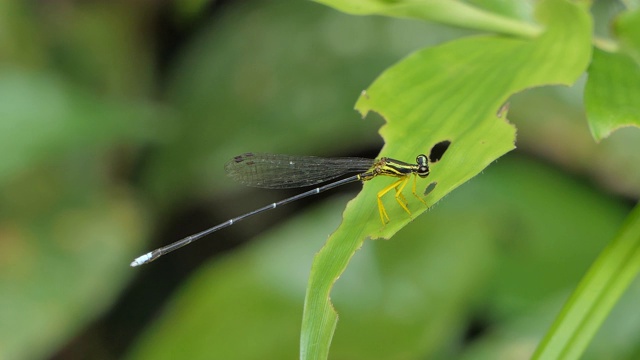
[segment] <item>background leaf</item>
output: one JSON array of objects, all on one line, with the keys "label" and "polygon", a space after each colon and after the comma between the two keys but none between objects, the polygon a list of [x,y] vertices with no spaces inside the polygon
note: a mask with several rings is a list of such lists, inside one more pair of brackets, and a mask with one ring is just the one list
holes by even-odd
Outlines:
[{"label": "background leaf", "polygon": [[608,136],[617,129],[627,126],[633,126],[640,127],[640,105],[637,100],[640,94],[640,11],[636,10],[624,14],[618,23],[618,29],[623,45],[622,51],[615,53],[611,53],[598,49],[594,50],[593,59],[589,69],[589,78],[585,90],[585,103],[591,131],[594,138],[599,141]]},{"label": "background leaf", "polygon": [[519,22],[513,19],[475,7],[467,3],[460,1],[435,0],[423,1],[404,0],[400,1],[386,2],[371,0],[356,0],[346,1],[324,0],[316,0],[316,1],[335,8],[346,13],[361,15],[380,15],[433,21],[455,26],[464,27],[478,30],[489,31],[521,36],[533,36],[539,33],[540,29],[536,26],[525,22]]},{"label": "background leaf", "polygon": [[610,245],[604,250],[587,273],[569,300],[534,354],[534,359],[576,359],[580,358],[588,344],[621,296],[640,271],[640,207],[636,207],[631,213],[619,233]]}]

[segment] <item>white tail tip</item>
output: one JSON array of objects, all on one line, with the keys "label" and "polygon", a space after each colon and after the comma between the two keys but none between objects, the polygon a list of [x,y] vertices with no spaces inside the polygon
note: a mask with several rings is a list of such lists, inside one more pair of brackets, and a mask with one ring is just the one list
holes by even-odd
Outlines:
[{"label": "white tail tip", "polygon": [[131,262],[130,265],[132,267],[136,267],[142,265],[146,263],[150,260],[152,256],[152,252],[150,252],[138,257]]}]

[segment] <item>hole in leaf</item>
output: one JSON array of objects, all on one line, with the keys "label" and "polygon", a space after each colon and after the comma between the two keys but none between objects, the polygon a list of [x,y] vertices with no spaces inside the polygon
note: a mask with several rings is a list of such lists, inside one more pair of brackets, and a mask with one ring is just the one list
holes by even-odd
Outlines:
[{"label": "hole in leaf", "polygon": [[437,182],[431,182],[426,188],[424,192],[424,196],[425,196],[432,192],[435,188],[437,184]]},{"label": "hole in leaf", "polygon": [[430,162],[434,163],[439,161],[447,150],[451,143],[452,142],[448,140],[444,140],[434,145],[431,149],[430,155],[429,158]]}]

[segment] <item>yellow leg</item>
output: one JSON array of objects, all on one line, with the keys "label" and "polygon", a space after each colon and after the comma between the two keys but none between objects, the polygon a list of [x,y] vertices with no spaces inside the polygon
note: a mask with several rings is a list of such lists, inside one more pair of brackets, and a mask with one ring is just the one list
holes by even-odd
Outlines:
[{"label": "yellow leg", "polygon": [[401,184],[400,184],[395,188],[396,192],[396,200],[401,200],[405,206],[408,206],[408,202],[406,198],[404,196],[402,192],[404,188],[404,185],[402,185],[407,183],[403,183]]},{"label": "yellow leg", "polygon": [[413,195],[425,205],[427,205],[426,201],[420,196],[418,195],[416,190],[417,184],[417,177],[414,173],[414,180],[412,190]]},{"label": "yellow leg", "polygon": [[[390,221],[390,219],[382,201],[382,197],[386,194],[393,189],[395,189],[395,198],[399,205],[411,216],[412,214],[408,207],[408,203],[402,192],[408,183],[409,179],[409,176],[406,176],[399,179],[393,183],[379,191],[377,195],[377,200],[379,211],[380,217],[383,224],[385,224]],[[427,205],[426,201],[422,197],[417,194],[417,178],[414,174],[414,180],[412,186],[412,192],[415,197],[425,205]]]},{"label": "yellow leg", "polygon": [[400,205],[409,215],[410,216],[412,215],[407,205],[408,204],[406,199],[402,194],[402,193],[408,182],[409,178],[408,176],[403,178],[402,178],[397,182],[396,183],[400,182],[396,187],[396,192],[395,196],[396,200]]},{"label": "yellow leg", "polygon": [[403,180],[401,179],[391,184],[380,191],[378,192],[377,197],[378,206],[381,219],[383,224],[385,224],[390,221],[390,219],[387,213],[382,201],[382,197],[391,190],[397,187],[400,182]]},{"label": "yellow leg", "polygon": [[388,215],[380,198],[379,196],[378,199],[378,205],[380,217],[383,224],[384,226],[388,221],[389,223],[390,219]]},{"label": "yellow leg", "polygon": [[408,208],[406,204],[406,200],[402,194],[402,191],[406,185],[409,177],[404,177],[400,179],[379,191],[377,195],[377,199],[379,211],[382,223],[385,224],[390,221],[390,219],[387,213],[382,201],[382,197],[387,193],[393,189],[397,190],[395,196],[396,200],[405,211],[410,215],[412,215]]}]

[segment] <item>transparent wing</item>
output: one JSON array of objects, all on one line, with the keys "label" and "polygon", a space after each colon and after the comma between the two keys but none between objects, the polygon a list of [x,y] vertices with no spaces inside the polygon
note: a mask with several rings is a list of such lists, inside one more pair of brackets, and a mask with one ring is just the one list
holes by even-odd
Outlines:
[{"label": "transparent wing", "polygon": [[363,158],[327,158],[308,156],[298,156],[278,154],[246,153],[235,157],[225,165],[225,170],[229,176],[238,182],[247,186],[274,189],[292,188],[316,185],[351,173],[360,173],[365,172],[371,168],[375,160]]}]

